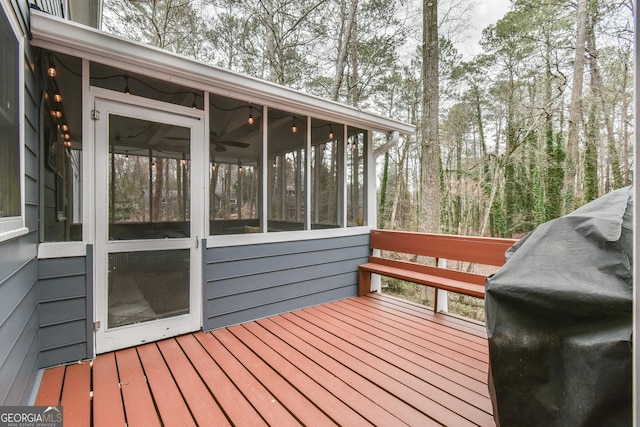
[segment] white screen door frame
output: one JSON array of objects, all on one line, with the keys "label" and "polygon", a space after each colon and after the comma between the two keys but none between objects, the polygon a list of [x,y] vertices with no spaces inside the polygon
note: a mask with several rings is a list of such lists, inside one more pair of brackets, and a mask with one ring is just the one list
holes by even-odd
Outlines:
[{"label": "white screen door frame", "polygon": [[[202,193],[205,186],[204,172],[207,168],[205,152],[205,121],[202,115],[187,116],[105,99],[95,99],[95,108],[100,117],[95,122],[95,281],[95,344],[97,354],[154,341],[200,329],[202,320],[202,258],[199,240],[204,236],[205,224],[205,198]],[[114,238],[110,225],[113,215],[110,210],[110,157],[110,144],[114,144],[114,139],[130,137],[126,135],[110,135],[110,122],[112,120],[130,120],[146,123],[152,122],[170,128],[188,129],[188,136],[183,144],[190,145],[188,159],[182,160],[183,165],[189,164],[190,169],[189,196],[188,207],[182,208],[189,210],[189,224],[184,236],[161,236],[138,238],[134,235],[124,239]],[[189,286],[188,297],[188,310],[144,321],[119,324],[110,319],[109,292],[109,275],[114,273],[114,265],[109,266],[110,259],[127,259],[130,254],[142,255],[141,260],[147,254],[167,254],[180,253],[188,263],[187,271]],[[152,281],[154,277],[163,278],[167,273],[144,272]],[[159,130],[151,138],[160,139]],[[156,155],[163,155],[159,148]],[[153,222],[150,214],[149,221]]]}]

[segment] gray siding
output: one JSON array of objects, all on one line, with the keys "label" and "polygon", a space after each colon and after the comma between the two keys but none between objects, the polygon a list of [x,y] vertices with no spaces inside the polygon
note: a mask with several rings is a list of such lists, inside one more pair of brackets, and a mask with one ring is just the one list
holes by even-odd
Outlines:
[{"label": "gray siding", "polygon": [[366,261],[369,254],[369,234],[363,235],[254,245],[213,248],[206,249],[204,255],[204,309],[203,330],[209,330],[352,296],[357,295],[357,266]]},{"label": "gray siding", "polygon": [[[38,317],[37,266],[38,184],[38,148],[39,144],[38,127],[39,118],[38,107],[38,86],[36,78],[29,65],[35,63],[32,51],[26,46],[25,57],[24,78],[25,83],[24,102],[25,117],[24,122],[25,147],[24,152],[25,173],[24,177],[25,191],[25,224],[30,232],[19,237],[0,243],[0,344],[0,405],[27,405],[38,370]],[[26,2],[20,1],[18,5],[26,8]],[[24,17],[25,10],[16,15]]]},{"label": "gray siding", "polygon": [[45,367],[93,357],[93,334],[91,328],[93,316],[92,279],[92,246],[87,246],[87,257],[79,257],[48,259],[39,260],[39,316],[40,344],[39,367]]}]

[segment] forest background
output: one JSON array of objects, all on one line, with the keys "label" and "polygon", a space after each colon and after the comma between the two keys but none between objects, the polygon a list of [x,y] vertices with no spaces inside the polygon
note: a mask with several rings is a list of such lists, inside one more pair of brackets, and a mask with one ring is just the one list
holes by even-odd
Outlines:
[{"label": "forest background", "polygon": [[[478,25],[477,2],[460,0],[135,0],[104,0],[103,29],[125,37],[161,47],[198,60],[415,124],[416,134],[403,137],[396,146],[377,157],[379,228],[485,236],[519,237],[541,223],[560,216],[610,191],[633,182],[633,115],[634,30],[635,2],[631,0],[513,0],[503,17],[483,29],[476,53],[461,48]],[[387,143],[383,138],[374,142],[376,148]]]}]

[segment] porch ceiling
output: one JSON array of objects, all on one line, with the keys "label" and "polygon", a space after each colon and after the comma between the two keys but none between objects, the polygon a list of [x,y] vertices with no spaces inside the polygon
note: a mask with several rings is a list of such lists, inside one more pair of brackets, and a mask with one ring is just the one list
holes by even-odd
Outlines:
[{"label": "porch ceiling", "polygon": [[352,298],[207,333],[196,333],[98,356],[93,362],[53,368],[45,371],[35,405],[63,405],[66,425],[137,425],[138,420],[145,425],[356,425],[441,425],[452,426],[495,425],[487,386],[488,352],[485,331],[482,325],[442,314],[434,314],[430,309],[383,295],[371,294],[365,297]]},{"label": "porch ceiling", "polygon": [[250,102],[323,119],[341,122],[360,127],[388,133],[396,131],[406,135],[414,133],[415,126],[294,90],[265,81],[249,77],[210,65],[198,62],[155,47],[131,41],[82,25],[37,11],[31,11],[31,21],[32,45],[110,65],[128,71],[164,79],[196,89],[212,92]]}]

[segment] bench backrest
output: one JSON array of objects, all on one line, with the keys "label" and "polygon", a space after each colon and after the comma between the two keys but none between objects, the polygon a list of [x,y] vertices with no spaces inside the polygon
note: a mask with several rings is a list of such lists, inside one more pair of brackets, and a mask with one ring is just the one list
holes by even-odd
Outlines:
[{"label": "bench backrest", "polygon": [[449,235],[383,230],[372,230],[370,248],[396,252],[408,254],[468,262],[496,266],[502,266],[505,261],[505,251],[518,240],[512,239],[507,239]]}]

